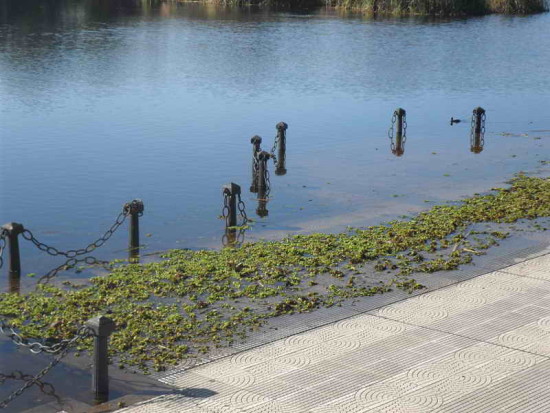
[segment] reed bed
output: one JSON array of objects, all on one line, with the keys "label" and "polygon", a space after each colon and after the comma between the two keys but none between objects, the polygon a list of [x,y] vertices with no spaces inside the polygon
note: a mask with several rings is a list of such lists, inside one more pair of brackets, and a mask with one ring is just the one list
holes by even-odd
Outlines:
[{"label": "reed bed", "polygon": [[358,11],[366,14],[399,16],[414,15],[437,16],[455,16],[482,15],[495,13],[508,14],[528,14],[544,12],[548,10],[548,0],[205,0],[203,1],[230,6],[257,5],[290,8],[298,8],[324,6],[334,7],[341,10]]}]

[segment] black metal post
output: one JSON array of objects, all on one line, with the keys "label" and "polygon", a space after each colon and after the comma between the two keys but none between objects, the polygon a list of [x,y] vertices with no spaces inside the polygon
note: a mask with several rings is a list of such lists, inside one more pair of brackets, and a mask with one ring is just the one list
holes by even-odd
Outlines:
[{"label": "black metal post", "polygon": [[18,236],[25,230],[22,224],[13,222],[5,224],[1,227],[7,231],[7,238],[9,249],[9,271],[10,275],[20,276],[21,272],[21,266],[19,244]]},{"label": "black metal post", "polygon": [[256,180],[258,160],[258,154],[261,150],[262,137],[256,135],[251,138],[251,144],[253,145],[252,154],[252,182],[250,190],[253,194],[257,192]]},{"label": "black metal post", "polygon": [[396,139],[399,140],[403,135],[404,118],[406,114],[405,110],[401,108],[399,108],[395,110],[395,115],[397,119],[397,124]]},{"label": "black metal post", "polygon": [[224,185],[223,188],[224,195],[228,197],[228,201],[227,206],[229,208],[228,215],[228,219],[226,222],[226,227],[233,227],[237,226],[237,198],[241,193],[241,189],[239,185],[234,183],[229,183],[231,184]]},{"label": "black metal post", "polygon": [[474,132],[476,135],[481,133],[482,129],[483,117],[484,113],[485,115],[485,111],[482,107],[478,107],[473,110],[474,121],[475,123]]},{"label": "black metal post", "polygon": [[139,255],[140,240],[139,229],[139,217],[143,215],[144,209],[144,203],[140,200],[134,200],[128,204],[128,211],[130,220],[129,225],[129,244],[130,258],[133,259]]},{"label": "black metal post", "polygon": [[277,161],[275,170],[275,174],[279,176],[285,175],[287,173],[286,164],[286,130],[288,129],[288,125],[284,122],[280,122],[276,125],[277,133],[277,140],[278,144],[277,151]]},{"label": "black metal post", "polygon": [[267,190],[266,173],[267,175],[267,162],[271,156],[268,152],[262,151],[258,155],[258,163],[257,184],[257,188],[258,192],[264,191],[264,194]]},{"label": "black metal post", "polygon": [[91,331],[94,337],[93,371],[92,376],[92,391],[97,402],[102,403],[108,400],[109,392],[108,359],[108,341],[109,337],[116,327],[114,322],[109,318],[104,316],[101,316],[88,320],[85,324]]},{"label": "black metal post", "polygon": [[256,214],[260,217],[262,218],[268,216],[269,212],[267,208],[267,204],[268,200],[267,199],[265,190],[261,189],[260,191],[259,189],[257,196],[258,204],[256,210]]}]

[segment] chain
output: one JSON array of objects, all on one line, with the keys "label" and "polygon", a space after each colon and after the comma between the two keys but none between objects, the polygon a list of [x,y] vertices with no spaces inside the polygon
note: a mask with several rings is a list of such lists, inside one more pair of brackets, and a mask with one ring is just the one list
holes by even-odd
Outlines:
[{"label": "chain", "polygon": [[53,269],[38,279],[37,284],[46,284],[60,272],[68,270],[75,267],[79,264],[84,263],[90,266],[102,266],[107,270],[112,269],[112,265],[107,261],[103,261],[99,260],[94,257],[89,256],[84,258],[79,259],[75,258],[71,258],[61,265]]},{"label": "chain", "polygon": [[3,253],[6,246],[6,239],[8,235],[8,231],[2,228],[0,228],[0,268],[2,268],[3,264]]},{"label": "chain", "polygon": [[[38,351],[35,351],[31,348],[32,353],[39,353],[43,351],[51,353],[58,353],[56,357],[43,369],[39,373],[27,380],[23,386],[10,394],[7,398],[0,402],[0,408],[5,408],[12,401],[19,396],[30,387],[40,382],[41,384],[41,378],[43,377],[65,357],[69,350],[76,341],[90,336],[90,332],[88,328],[84,326],[80,328],[72,339],[68,340],[63,340],[55,345],[50,347],[38,343],[26,344],[22,344],[23,340],[12,328],[7,326],[2,319],[0,329],[4,333],[4,328],[8,329],[13,333],[8,335],[15,342],[13,337],[16,336],[21,341],[21,345],[31,347],[37,344],[42,348]],[[56,351],[49,351],[46,349],[51,349],[56,346],[60,346]],[[53,386],[49,386],[53,389]]]},{"label": "chain", "polygon": [[[37,378],[34,383],[40,390],[43,394],[54,397],[60,404],[61,398],[56,394],[56,390],[52,384],[43,382]],[[17,370],[8,375],[0,373],[0,384],[3,384],[6,380],[27,381],[33,379],[33,376],[28,374],[24,374],[20,371]]]},{"label": "chain", "polygon": [[[70,345],[66,345],[61,351],[48,365],[37,374],[33,377],[26,381],[26,383],[22,387],[15,391],[10,394],[7,398],[0,402],[0,408],[6,408],[9,403],[19,396],[26,390],[32,386],[37,383],[54,367],[55,367],[68,352],[70,348]],[[86,332],[86,336],[82,337],[78,335],[74,337],[79,339],[85,337],[90,333]]]},{"label": "chain", "polygon": [[61,251],[56,248],[43,243],[38,240],[30,230],[24,230],[22,233],[23,238],[33,243],[39,250],[43,251],[52,256],[57,256],[61,255],[68,258],[72,258],[89,253],[100,247],[111,238],[116,231],[124,222],[127,216],[133,213],[137,213],[139,217],[143,215],[143,203],[139,200],[133,200],[133,201],[124,205],[121,213],[117,217],[114,224],[99,238],[90,244],[85,248],[75,250]]},{"label": "chain", "polygon": [[273,160],[275,167],[278,163],[278,160],[276,155],[275,153],[279,143],[279,133],[277,133],[276,137],[275,137],[273,146],[270,153]]},{"label": "chain", "polygon": [[80,327],[76,335],[71,339],[65,339],[61,340],[57,343],[50,346],[44,345],[39,342],[30,342],[17,333],[13,328],[7,324],[5,320],[0,320],[0,332],[12,340],[12,342],[18,346],[28,348],[32,353],[37,354],[44,352],[51,354],[56,354],[75,343],[79,339],[87,337],[89,333],[87,327]]},{"label": "chain", "polygon": [[268,167],[264,168],[264,177],[266,186],[264,196],[264,198],[268,198],[271,188],[270,178],[270,174],[267,168]]},{"label": "chain", "polygon": [[245,205],[241,198],[241,196],[239,193],[237,196],[238,203],[237,204],[238,209],[240,214],[243,219],[243,222],[241,226],[246,224],[248,221],[248,219],[245,208]]}]

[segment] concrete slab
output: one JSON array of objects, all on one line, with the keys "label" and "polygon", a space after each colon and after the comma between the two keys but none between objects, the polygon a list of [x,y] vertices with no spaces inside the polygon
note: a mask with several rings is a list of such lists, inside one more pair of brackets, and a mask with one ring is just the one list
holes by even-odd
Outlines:
[{"label": "concrete slab", "polygon": [[180,393],[163,396],[120,410],[125,413],[166,412],[255,412],[314,413],[411,412],[550,411],[550,253],[509,267],[357,315],[314,329],[186,370],[177,370],[163,378],[163,382],[181,389]]}]

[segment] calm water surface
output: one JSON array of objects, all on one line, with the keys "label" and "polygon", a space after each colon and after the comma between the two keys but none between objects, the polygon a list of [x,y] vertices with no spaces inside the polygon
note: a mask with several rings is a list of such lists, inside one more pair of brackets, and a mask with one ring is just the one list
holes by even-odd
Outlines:
[{"label": "calm water surface", "polygon": [[[263,136],[265,150],[271,147],[279,120],[288,123],[286,176],[275,176],[272,164],[269,216],[258,220],[246,239],[281,237],[288,233],[343,230],[346,226],[373,224],[430,206],[425,201],[441,202],[492,188],[520,170],[537,171],[549,154],[550,48],[550,14],[522,17],[495,16],[457,20],[410,19],[370,20],[326,10],[296,13],[248,9],[223,9],[195,4],[144,6],[135,1],[90,1],[36,2],[3,0],[0,11],[0,222],[20,221],[43,241],[63,249],[81,248],[108,228],[126,201],[141,197],[146,209],[142,222],[142,239],[148,252],[177,247],[220,247],[224,224],[218,218],[222,208],[221,186],[231,181],[241,184],[249,216],[255,216],[256,195],[249,192],[250,180],[251,135]],[[403,156],[393,156],[387,134],[395,107],[407,109],[408,137]],[[469,143],[471,110],[478,105],[488,110],[484,150],[478,154],[471,152]],[[47,257],[22,241],[24,273],[43,273],[64,261]],[[95,255],[101,259],[124,258],[127,235],[125,226]],[[450,116],[466,121],[450,127]]]},{"label": "calm water surface", "polygon": [[[272,146],[277,121],[288,122],[286,176],[272,174],[268,216],[257,220],[246,239],[273,238],[300,232],[345,230],[346,226],[377,223],[499,185],[519,170],[547,174],[542,161],[549,160],[550,103],[550,15],[515,17],[495,16],[457,20],[396,19],[370,20],[325,10],[299,13],[246,9],[224,9],[196,4],[141,6],[149,2],[119,1],[41,1],[3,0],[0,5],[0,222],[21,222],[41,239],[62,249],[81,248],[109,227],[126,200],[143,198],[146,210],[141,222],[145,254],[168,248],[220,247],[223,233],[221,185],[231,181],[241,184],[249,216],[255,216],[256,196],[250,192],[251,135],[262,135],[265,150]],[[66,365],[47,377],[71,397],[88,403],[89,370],[65,372]],[[408,137],[402,157],[393,156],[387,134],[395,107],[407,109]],[[22,240],[23,273],[43,273],[63,262],[38,252]],[[481,153],[471,152],[469,119],[475,106],[487,109],[485,144]],[[31,362],[25,352],[14,352],[12,344],[2,340],[0,351],[3,355],[0,370],[4,375]],[[125,258],[127,233],[125,226],[95,255],[101,259]],[[56,400],[34,389],[11,405],[15,410]],[[33,288],[36,278],[23,277],[23,289]],[[84,274],[64,273],[60,279],[90,275]],[[3,267],[0,288],[8,289]],[[449,126],[451,116],[465,121]],[[16,381],[2,393],[18,388]]]}]

